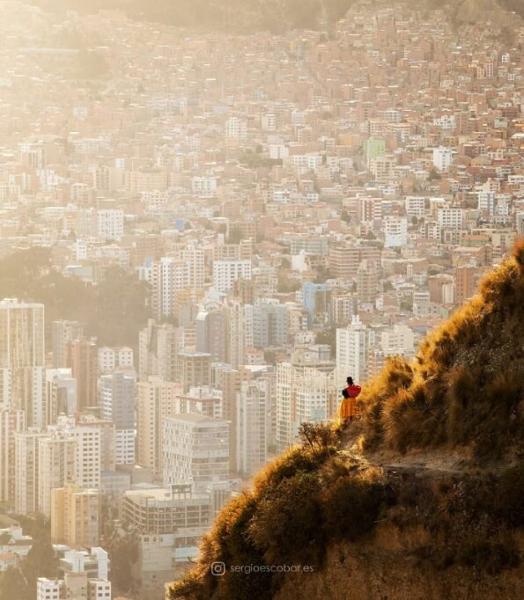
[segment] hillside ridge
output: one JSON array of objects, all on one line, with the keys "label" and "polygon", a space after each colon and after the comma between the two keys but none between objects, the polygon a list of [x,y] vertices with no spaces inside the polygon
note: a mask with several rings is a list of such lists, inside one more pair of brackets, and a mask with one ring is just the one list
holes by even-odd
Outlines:
[{"label": "hillside ridge", "polygon": [[[170,599],[203,600],[330,598],[453,598],[490,597],[521,598],[523,589],[524,513],[521,500],[524,490],[523,436],[524,396],[524,241],[519,241],[512,255],[483,279],[478,294],[426,338],[413,362],[393,358],[378,377],[365,385],[361,403],[363,416],[345,431],[334,425],[303,424],[300,444],[288,450],[257,475],[252,488],[233,500],[221,511],[210,533],[204,538],[197,567],[170,589]],[[312,573],[243,572],[242,565],[299,565],[311,567]],[[223,563],[226,571],[221,577],[212,574],[212,564]]]}]

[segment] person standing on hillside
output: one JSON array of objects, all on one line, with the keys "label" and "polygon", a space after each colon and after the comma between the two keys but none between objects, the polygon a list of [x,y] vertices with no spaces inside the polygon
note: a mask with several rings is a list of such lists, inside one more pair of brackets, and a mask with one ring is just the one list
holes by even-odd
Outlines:
[{"label": "person standing on hillside", "polygon": [[339,408],[339,417],[342,425],[345,425],[355,418],[358,414],[357,403],[356,399],[361,392],[361,386],[354,384],[352,377],[348,376],[347,379],[347,386],[342,391],[343,398]]}]

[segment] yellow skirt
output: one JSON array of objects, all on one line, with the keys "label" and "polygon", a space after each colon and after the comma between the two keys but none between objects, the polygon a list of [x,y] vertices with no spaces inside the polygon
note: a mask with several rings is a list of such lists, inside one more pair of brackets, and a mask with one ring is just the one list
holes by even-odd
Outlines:
[{"label": "yellow skirt", "polygon": [[357,403],[355,398],[344,398],[341,403],[339,407],[339,419],[345,420],[357,416],[358,412],[357,407]]}]

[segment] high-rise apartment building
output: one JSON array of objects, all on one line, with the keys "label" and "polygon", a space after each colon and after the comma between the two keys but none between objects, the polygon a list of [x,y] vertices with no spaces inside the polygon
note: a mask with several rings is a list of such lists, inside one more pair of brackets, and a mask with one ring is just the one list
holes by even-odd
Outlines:
[{"label": "high-rise apartment building", "polygon": [[357,316],[353,316],[351,324],[344,328],[340,328],[336,330],[336,357],[337,383],[341,388],[344,384],[347,376],[351,376],[357,382],[363,381],[367,376],[367,365],[369,345],[369,334],[366,325],[362,323]]},{"label": "high-rise apartment building", "polygon": [[246,259],[244,260],[215,260],[213,263],[213,284],[215,289],[219,292],[225,293],[231,290],[235,282],[240,279],[245,279],[250,280],[252,276],[252,264],[250,259]]},{"label": "high-rise apartment building", "polygon": [[406,246],[408,239],[408,235],[407,218],[401,216],[391,215],[384,218],[384,244],[385,248],[400,248]]},{"label": "high-rise apartment building", "polygon": [[354,246],[350,246],[346,244],[339,243],[334,245],[330,248],[329,261],[329,267],[334,277],[346,280],[350,280],[356,276],[357,270],[361,259],[359,247]]},{"label": "high-rise apartment building", "polygon": [[158,377],[166,381],[174,381],[175,379],[177,364],[177,357],[182,344],[182,337],[180,329],[170,324],[157,324],[153,319],[149,319],[145,328],[140,331],[139,336],[139,356],[138,373],[140,381],[146,381],[150,377]]},{"label": "high-rise apartment building", "polygon": [[141,277],[152,286],[152,307],[155,318],[159,319],[173,315],[177,293],[187,289],[202,289],[205,281],[205,261],[204,250],[197,248],[183,248],[173,256],[164,256],[157,262],[144,267],[140,271]]},{"label": "high-rise apartment building", "polygon": [[72,417],[60,416],[57,424],[48,428],[47,436],[53,435],[74,440],[75,444],[75,451],[74,480],[77,485],[87,488],[99,488],[101,480],[101,470],[114,470],[114,428],[111,422],[100,420],[90,416],[82,417],[79,421]]},{"label": "high-rise apartment building", "polygon": [[115,427],[115,461],[117,465],[134,464],[135,460],[135,408],[136,382],[134,373],[118,371],[113,373],[101,376],[99,383],[99,403],[102,418],[111,421]]},{"label": "high-rise apartment building", "polygon": [[123,346],[118,348],[106,347],[98,348],[98,369],[99,373],[109,373],[117,369],[121,369],[132,370],[134,367],[134,357],[133,348]]},{"label": "high-rise apartment building", "polygon": [[124,213],[122,209],[110,209],[101,209],[97,210],[96,218],[97,236],[103,240],[108,241],[119,241],[122,239],[124,232]]},{"label": "high-rise apartment building", "polygon": [[0,501],[13,504],[15,491],[15,433],[22,432],[25,428],[25,415],[24,411],[18,409],[2,408],[0,411]]},{"label": "high-rise apartment building", "polygon": [[195,321],[196,335],[196,351],[209,353],[214,361],[225,362],[227,358],[227,320],[226,311],[220,308],[216,308],[208,310],[200,310]]},{"label": "high-rise apartment building", "polygon": [[43,427],[45,419],[45,355],[44,332],[44,304],[27,303],[12,299],[5,299],[0,302],[0,406],[24,410],[28,426]]},{"label": "high-rise apartment building", "polygon": [[479,268],[473,265],[461,265],[456,268],[454,273],[455,289],[455,303],[458,305],[462,305],[465,301],[473,296],[476,292],[477,285],[482,272]]},{"label": "high-rise apartment building", "polygon": [[227,328],[227,362],[235,368],[237,368],[245,363],[245,349],[253,345],[253,315],[252,306],[243,304],[235,299],[226,304]]},{"label": "high-rise apartment building", "polygon": [[39,478],[39,440],[47,435],[36,428],[30,428],[28,431],[19,432],[14,434],[15,452],[15,511],[21,514],[25,514],[38,511],[38,504],[39,492],[38,488]]},{"label": "high-rise apartment building", "polygon": [[226,481],[229,476],[229,454],[230,450],[229,423],[222,419],[215,419],[199,414],[181,414],[176,416],[164,418],[163,427],[162,445],[163,463],[163,480],[165,486],[181,484],[193,484],[196,489],[205,489],[206,484],[216,481]]},{"label": "high-rise apartment building", "polygon": [[276,373],[276,440],[278,447],[282,450],[295,442],[300,425],[305,422],[324,422],[332,417],[331,408],[336,391],[334,384],[333,370],[327,373],[312,367],[301,367],[288,363],[278,363]]},{"label": "high-rise apartment building", "polygon": [[439,171],[447,171],[452,164],[453,156],[453,151],[449,148],[442,146],[433,149],[433,164],[435,168]]},{"label": "high-rise apartment building", "polygon": [[70,430],[72,437],[76,440],[77,448],[75,466],[75,480],[81,487],[96,489],[100,488],[103,448],[103,430],[95,424],[91,425],[80,423]]},{"label": "high-rise apartment building", "polygon": [[79,339],[83,337],[83,327],[81,323],[77,321],[63,320],[59,320],[51,322],[51,336],[53,368],[65,368],[67,365],[67,345],[74,340]]},{"label": "high-rise apartment building", "polygon": [[398,323],[382,332],[380,338],[380,346],[385,356],[393,356],[397,355],[410,356],[414,355],[415,343],[415,336],[413,331],[408,325]]},{"label": "high-rise apartment building", "polygon": [[236,448],[232,449],[237,455],[237,464],[239,472],[245,476],[251,475],[261,468],[267,461],[267,448],[270,435],[271,422],[269,417],[271,408],[270,387],[267,379],[260,378],[247,381],[242,381],[237,395],[236,436]]},{"label": "high-rise apartment building", "polygon": [[379,272],[375,264],[366,260],[364,260],[360,265],[357,271],[357,296],[360,303],[367,304],[374,304],[379,291]]},{"label": "high-rise apartment building", "polygon": [[161,380],[160,378],[151,377],[146,381],[140,381],[137,385],[137,461],[141,466],[150,468],[152,472],[158,475],[162,474],[162,437],[163,433],[162,424],[166,417],[178,415],[179,409],[178,395],[182,394],[181,384]]},{"label": "high-rise apartment building", "polygon": [[[237,428],[237,394],[240,389],[240,385],[242,378],[240,370],[233,368],[229,363],[216,363],[212,365],[211,374],[211,380],[212,386],[222,392],[222,417],[230,423],[230,448],[236,448],[237,442],[237,436],[236,432]],[[236,452],[230,451],[230,468],[231,472],[237,471]]]},{"label": "high-rise apartment building", "polygon": [[66,544],[72,546],[98,546],[100,533],[101,496],[97,489],[89,489],[80,487],[70,483],[64,487],[53,489],[51,493],[51,542],[57,544]]},{"label": "high-rise apartment building", "polygon": [[77,443],[73,437],[61,431],[55,431],[39,439],[38,448],[38,510],[49,518],[51,514],[51,493],[54,488],[60,488],[69,483],[75,482],[76,478]]},{"label": "high-rise apartment building", "polygon": [[266,348],[272,346],[282,346],[286,345],[288,341],[289,323],[288,306],[281,304],[276,300],[265,299],[255,303],[252,310],[253,318],[253,346],[257,348]]},{"label": "high-rise apartment building", "polygon": [[69,342],[67,346],[67,367],[71,368],[72,374],[77,382],[77,409],[80,413],[88,408],[97,406],[97,349],[96,342],[91,339],[81,338]]},{"label": "high-rise apartment building", "polygon": [[77,381],[72,375],[71,369],[63,368],[46,369],[45,377],[46,379],[46,402],[45,425],[48,426],[56,423],[60,415],[74,416],[77,412]]},{"label": "high-rise apartment building", "polygon": [[334,277],[346,280],[356,279],[359,266],[363,261],[367,261],[370,265],[374,264],[378,268],[381,258],[381,249],[375,245],[352,245],[348,243],[336,243],[330,248],[329,259],[329,268]]},{"label": "high-rise apartment building", "polygon": [[181,352],[178,356],[178,379],[182,384],[183,391],[186,392],[192,387],[206,386],[210,384],[211,368],[211,355],[208,353],[194,352]]}]

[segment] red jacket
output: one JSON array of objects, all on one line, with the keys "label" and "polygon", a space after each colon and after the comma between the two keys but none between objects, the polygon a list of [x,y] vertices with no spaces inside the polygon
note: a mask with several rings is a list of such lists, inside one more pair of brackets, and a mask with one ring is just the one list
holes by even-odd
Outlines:
[{"label": "red jacket", "polygon": [[354,385],[347,386],[345,389],[347,393],[349,398],[357,398],[361,391],[361,387],[357,385],[353,384]]}]

